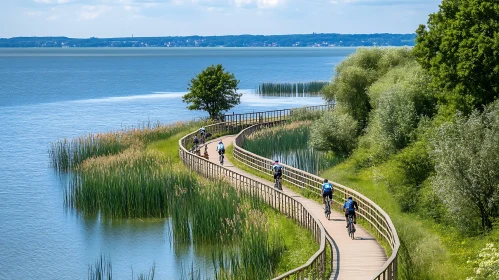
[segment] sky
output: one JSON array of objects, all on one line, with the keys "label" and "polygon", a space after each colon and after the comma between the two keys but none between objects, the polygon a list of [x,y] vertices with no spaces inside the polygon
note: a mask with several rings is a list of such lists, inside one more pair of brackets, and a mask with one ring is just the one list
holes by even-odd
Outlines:
[{"label": "sky", "polygon": [[21,36],[64,36],[77,38],[100,37],[159,36],[220,35],[259,34],[267,35],[274,34],[346,33],[414,33],[418,26],[427,22],[428,15],[437,11],[441,0],[0,0],[0,39]]}]

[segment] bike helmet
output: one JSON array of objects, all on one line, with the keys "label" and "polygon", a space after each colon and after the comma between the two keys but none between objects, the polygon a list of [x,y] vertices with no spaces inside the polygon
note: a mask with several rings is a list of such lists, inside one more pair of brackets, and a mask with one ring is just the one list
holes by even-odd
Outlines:
[{"label": "bike helmet", "polygon": [[347,198],[350,200],[353,198],[350,196]]},{"label": "bike helmet", "polygon": [[219,144],[223,144],[222,140],[221,142],[220,140]]},{"label": "bike helmet", "polygon": [[328,183],[328,179],[324,179],[324,183]]},{"label": "bike helmet", "polygon": [[280,161],[276,160],[275,159],[275,163],[278,163]]}]

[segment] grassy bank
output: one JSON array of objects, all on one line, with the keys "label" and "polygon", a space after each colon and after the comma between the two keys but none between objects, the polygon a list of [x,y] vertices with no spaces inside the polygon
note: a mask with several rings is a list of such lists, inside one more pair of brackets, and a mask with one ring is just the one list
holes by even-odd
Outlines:
[{"label": "grassy bank", "polygon": [[[178,140],[199,127],[194,122],[172,126],[160,136],[136,137],[147,133],[136,131],[123,133],[118,136],[114,133],[81,137],[72,141],[60,141],[53,146],[60,148],[50,151],[57,170],[70,170],[74,173],[73,180],[66,193],[66,203],[68,207],[86,216],[99,216],[105,219],[114,218],[169,217],[172,221],[170,229],[174,242],[188,244],[192,242],[207,244],[222,244],[223,251],[213,253],[213,261],[217,266],[219,278],[228,279],[263,279],[270,278],[304,264],[319,248],[310,232],[269,207],[258,198],[237,192],[233,187],[222,181],[215,182],[206,180],[189,171],[180,162],[178,154]],[[97,277],[100,273],[97,268],[93,268],[93,275]],[[121,143],[122,138],[135,139]],[[101,260],[100,268],[105,268]]]},{"label": "grassy bank", "polygon": [[[453,227],[443,224],[439,224],[416,213],[403,213],[388,186],[381,181],[376,179],[382,169],[390,168],[387,164],[376,167],[357,169],[355,161],[352,159],[321,173],[321,176],[325,176],[360,192],[375,202],[389,214],[397,230],[402,243],[401,254],[401,279],[464,279],[474,274],[474,265],[470,262],[481,248],[484,248],[486,243],[499,243],[499,231],[496,230],[484,236],[468,237],[464,236]],[[430,212],[435,209],[425,209]]]}]

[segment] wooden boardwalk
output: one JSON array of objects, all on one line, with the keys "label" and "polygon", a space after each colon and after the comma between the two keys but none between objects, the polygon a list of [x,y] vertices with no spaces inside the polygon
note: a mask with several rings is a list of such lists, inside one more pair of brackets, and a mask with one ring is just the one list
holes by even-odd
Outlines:
[{"label": "wooden boardwalk", "polygon": [[[284,187],[284,192],[301,202],[310,213],[320,220],[329,236],[333,239],[336,247],[335,258],[335,270],[330,279],[342,279],[346,280],[361,279],[370,279],[374,277],[387,260],[385,252],[374,237],[367,232],[362,226],[358,225],[355,235],[356,237],[354,241],[348,236],[343,213],[334,211],[331,215],[331,220],[327,220],[324,215],[323,205],[321,205],[315,201],[306,198]],[[216,146],[221,139],[226,147],[234,142],[235,136],[225,136],[211,141],[207,142],[208,148],[209,160],[215,163],[219,162]],[[225,167],[233,171],[256,180],[266,185],[273,186],[273,182],[271,182],[244,171],[236,167],[225,158]],[[334,209],[339,205],[334,205]]]}]

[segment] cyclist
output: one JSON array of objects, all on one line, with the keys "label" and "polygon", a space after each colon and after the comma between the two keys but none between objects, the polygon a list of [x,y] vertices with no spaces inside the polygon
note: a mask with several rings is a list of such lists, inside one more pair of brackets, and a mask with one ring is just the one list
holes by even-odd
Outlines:
[{"label": "cyclist", "polygon": [[197,138],[197,134],[195,135],[193,140],[194,144],[193,150],[197,149],[199,143],[199,139]]},{"label": "cyclist", "polygon": [[347,225],[346,226],[348,229],[348,215],[350,215],[351,214],[353,216],[354,224],[356,224],[356,215],[355,211],[359,209],[358,208],[357,202],[352,199],[352,197],[348,197],[348,199],[345,203],[343,207],[343,209],[345,212],[345,217]]},{"label": "cyclist", "polygon": [[274,180],[278,179],[277,178],[281,179],[282,175],[283,167],[284,166],[280,165],[278,160],[275,160],[274,164],[271,168],[274,172]]},{"label": "cyclist", "polygon": [[[332,202],[332,197],[334,190],[332,184],[328,182],[328,179],[324,179],[324,182],[322,186],[322,190],[321,192],[323,199],[323,204],[327,203],[326,202],[326,197],[329,197]],[[325,210],[326,212],[326,207]]]},{"label": "cyclist", "polygon": [[204,127],[204,126],[200,128],[201,142],[203,144],[205,143],[206,135],[206,131]]},{"label": "cyclist", "polygon": [[216,148],[216,152],[217,151],[219,155],[223,155],[225,153],[225,149],[224,145],[222,141],[220,141]]}]

